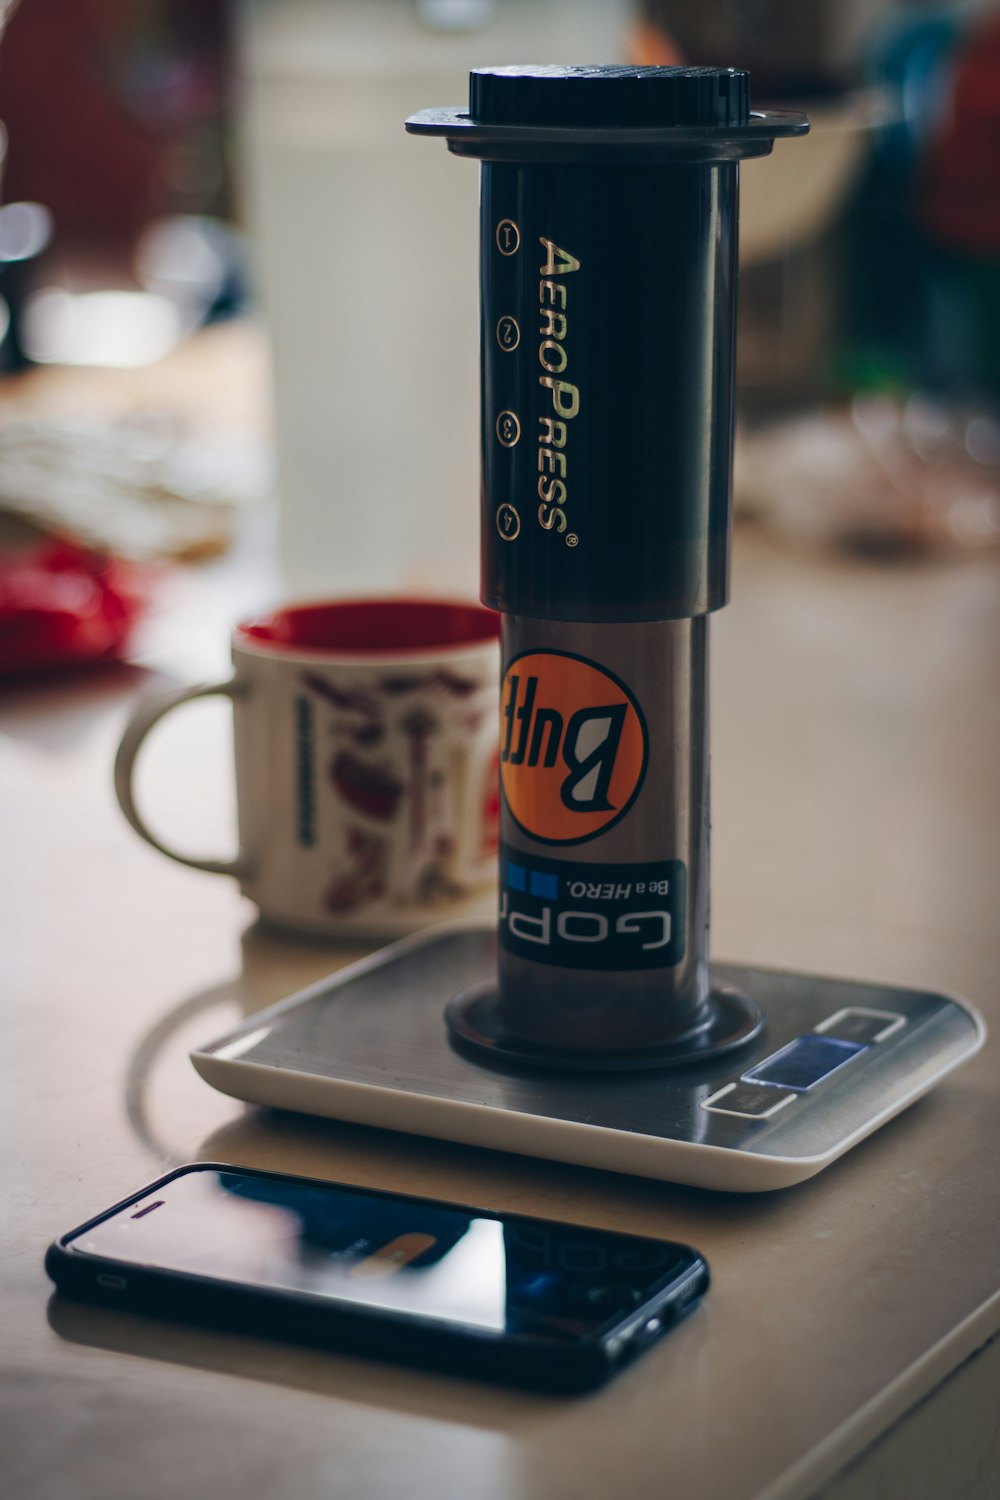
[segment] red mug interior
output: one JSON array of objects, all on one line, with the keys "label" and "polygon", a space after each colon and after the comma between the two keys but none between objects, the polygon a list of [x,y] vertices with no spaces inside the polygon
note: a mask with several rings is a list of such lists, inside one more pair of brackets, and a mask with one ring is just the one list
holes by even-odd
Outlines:
[{"label": "red mug interior", "polygon": [[257,646],[292,651],[340,652],[353,655],[438,651],[478,644],[496,639],[500,631],[500,615],[476,604],[438,599],[386,598],[359,600],[341,600],[284,607],[237,627],[237,636]]}]

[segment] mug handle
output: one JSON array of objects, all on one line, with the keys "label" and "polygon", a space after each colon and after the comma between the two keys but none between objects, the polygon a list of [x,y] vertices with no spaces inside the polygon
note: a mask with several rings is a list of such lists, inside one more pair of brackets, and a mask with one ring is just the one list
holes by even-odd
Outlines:
[{"label": "mug handle", "polygon": [[234,678],[225,682],[196,685],[176,689],[153,698],[138,709],[127,726],[116,755],[114,767],[114,782],[117,798],[123,814],[136,832],[153,847],[176,862],[199,870],[239,877],[247,873],[248,862],[242,855],[226,860],[207,859],[188,855],[169,848],[156,837],[148,827],[137,806],[134,793],[134,773],[138,753],[148,734],[165,715],[185,703],[198,699],[218,695],[234,699],[245,690]]}]

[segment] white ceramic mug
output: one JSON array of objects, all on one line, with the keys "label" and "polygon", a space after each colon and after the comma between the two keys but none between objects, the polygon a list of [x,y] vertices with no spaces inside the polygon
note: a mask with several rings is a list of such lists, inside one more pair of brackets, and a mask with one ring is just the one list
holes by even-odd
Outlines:
[{"label": "white ceramic mug", "polygon": [[[161,852],[193,868],[235,876],[265,918],[289,926],[339,937],[392,937],[432,922],[487,911],[497,868],[499,616],[475,604],[435,599],[385,598],[289,606],[237,626],[232,637],[233,676],[230,681],[186,687],[157,697],[137,710],[122,740],[115,764],[115,785],[121,808],[136,831]],[[187,701],[213,694],[232,698],[240,852],[234,859],[199,859],[169,848],[150,831],[137,807],[133,786],[136,757],[146,735],[165,714]]]}]

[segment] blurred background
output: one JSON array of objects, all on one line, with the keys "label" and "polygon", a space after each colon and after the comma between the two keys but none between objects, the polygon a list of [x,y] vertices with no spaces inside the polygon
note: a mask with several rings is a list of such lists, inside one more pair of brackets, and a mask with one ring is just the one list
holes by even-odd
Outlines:
[{"label": "blurred background", "polygon": [[412,588],[474,594],[478,572],[477,168],[405,135],[402,121],[417,108],[464,101],[469,67],[492,61],[684,61],[751,68],[754,105],[806,108],[813,133],[743,167],[736,516],[798,548],[847,549],[880,565],[996,549],[1000,536],[1000,8],[996,3],[869,0],[21,0],[0,9],[0,673],[23,675],[127,653],[151,600],[182,600],[184,571],[243,557],[243,568],[217,571],[218,613],[231,620],[237,593],[319,595]]}]

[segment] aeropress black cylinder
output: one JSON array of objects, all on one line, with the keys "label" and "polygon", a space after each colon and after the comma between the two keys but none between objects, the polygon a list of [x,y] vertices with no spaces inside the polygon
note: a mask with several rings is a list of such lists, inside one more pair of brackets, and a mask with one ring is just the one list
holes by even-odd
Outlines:
[{"label": "aeropress black cylinder", "polygon": [[469,110],[424,110],[406,123],[410,131],[445,136],[452,152],[481,160],[482,599],[503,614],[499,959],[497,979],[451,999],[445,1017],[458,1044],[501,1059],[545,1067],[626,1068],[685,1063],[744,1043],[759,1031],[762,1017],[745,997],[712,984],[709,967],[708,614],[727,602],[730,546],[739,159],[769,153],[774,138],[808,129],[802,115],[749,112],[747,72],[732,69],[545,66],[481,69],[471,73]]}]

